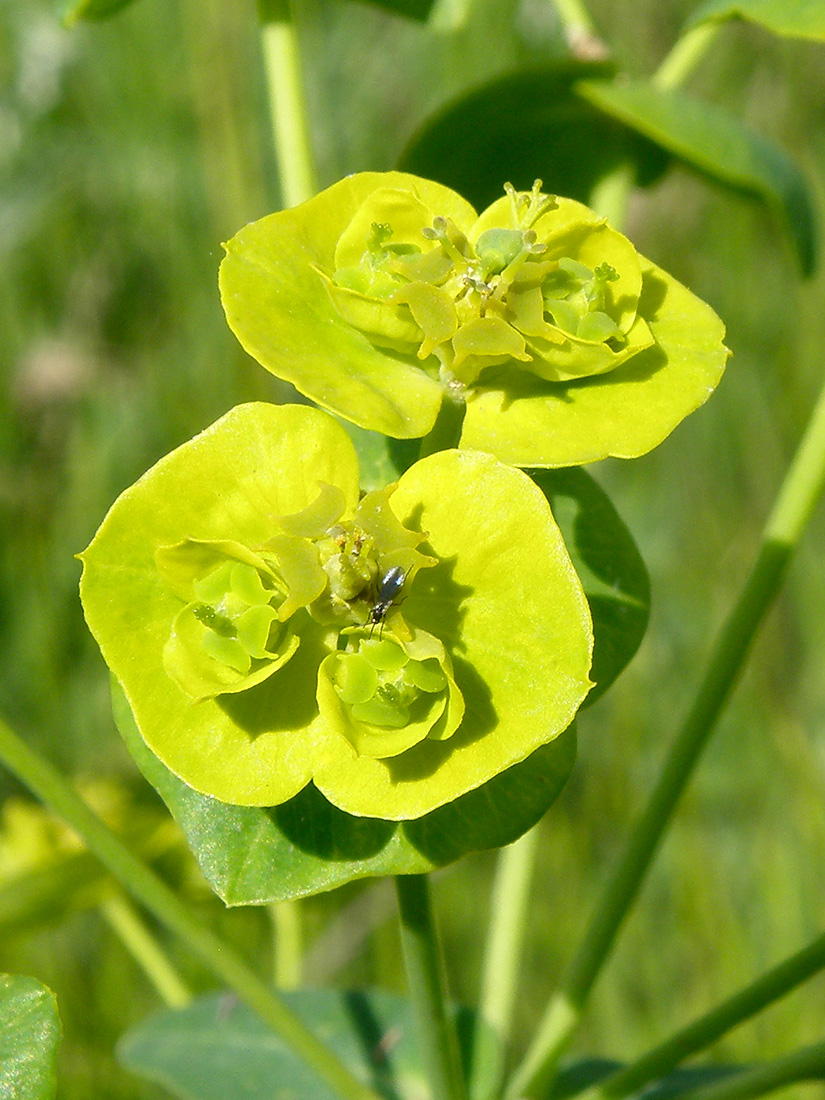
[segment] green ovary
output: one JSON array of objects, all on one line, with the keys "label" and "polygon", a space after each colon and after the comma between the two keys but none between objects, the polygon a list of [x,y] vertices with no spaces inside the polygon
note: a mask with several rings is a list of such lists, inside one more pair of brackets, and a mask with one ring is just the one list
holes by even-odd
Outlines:
[{"label": "green ovary", "polygon": [[198,603],[191,605],[194,618],[204,627],[200,644],[207,655],[245,675],[251,670],[253,660],[264,660],[274,655],[285,628],[278,620],[278,613],[271,601],[281,604],[284,594],[273,588],[266,588],[255,568],[247,563],[226,561],[201,580],[194,581],[193,586]]},{"label": "green ovary", "polygon": [[[327,583],[322,593],[310,606],[310,615],[320,623],[341,628],[364,625],[377,598],[381,579],[391,567],[399,567],[405,575],[405,584],[410,585],[419,569],[433,566],[436,560],[416,549],[426,536],[403,527],[387,503],[395,487],[391,485],[365,494],[349,520],[337,514],[333,523],[314,535],[313,543]],[[393,615],[394,625],[403,635],[409,633],[395,609]]]},{"label": "green ovary", "polygon": [[[197,701],[227,693],[236,693],[261,682],[291,659],[300,641],[288,622],[297,608],[293,591],[273,563],[236,543],[187,540],[174,546],[160,548],[154,557],[162,578],[184,604],[172,620],[169,636],[163,650],[164,670],[188,696]],[[317,596],[319,581],[311,582],[309,573],[301,599]],[[295,561],[301,561],[301,555],[293,556],[294,560],[287,565],[287,572],[296,579]]]},{"label": "green ovary", "polygon": [[464,710],[463,698],[454,680],[450,660],[442,644],[432,636],[417,630],[404,642],[350,635],[351,649],[331,654],[321,665],[318,683],[318,701],[321,712],[347,741],[358,756],[380,759],[399,755],[425,739],[445,740],[451,737],[462,721]]},{"label": "green ovary", "polygon": [[419,701],[428,710],[432,703],[431,696],[446,692],[447,679],[435,658],[423,662],[410,659],[400,647],[389,641],[382,640],[374,641],[369,640],[362,643],[357,653],[340,655],[333,678],[334,687],[339,697],[349,708],[353,718],[359,722],[392,728],[402,728],[408,725]]}]

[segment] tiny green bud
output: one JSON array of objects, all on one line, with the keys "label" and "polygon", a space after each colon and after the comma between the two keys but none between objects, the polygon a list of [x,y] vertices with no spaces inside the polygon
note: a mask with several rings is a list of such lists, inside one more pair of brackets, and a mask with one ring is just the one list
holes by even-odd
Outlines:
[{"label": "tiny green bud", "polygon": [[483,232],[476,245],[476,251],[482,263],[485,274],[485,278],[492,274],[498,274],[522,253],[524,246],[524,234],[519,230],[500,228],[493,228]]}]

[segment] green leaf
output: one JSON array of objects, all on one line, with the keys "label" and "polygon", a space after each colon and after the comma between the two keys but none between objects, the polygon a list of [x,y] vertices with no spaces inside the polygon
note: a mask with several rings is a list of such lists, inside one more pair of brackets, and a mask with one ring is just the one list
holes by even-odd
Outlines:
[{"label": "green leaf", "polygon": [[802,271],[807,275],[814,270],[816,233],[813,202],[806,180],[792,160],[779,148],[763,137],[748,130],[734,117],[715,105],[702,102],[679,92],[659,89],[647,80],[623,81],[582,81],[576,87],[577,93],[588,102],[638,131],[710,178],[762,201],[777,215],[790,234]]},{"label": "green leaf", "polygon": [[14,975],[0,975],[0,1095],[15,1100],[50,1100],[56,1093],[56,1053],[60,1035],[60,1024],[55,996],[50,990],[33,979]]},{"label": "green leaf", "polygon": [[503,181],[508,180],[519,190],[529,189],[537,176],[543,180],[545,190],[587,202],[597,181],[630,159],[636,164],[638,181],[645,186],[661,175],[668,158],[656,145],[640,137],[636,130],[592,107],[573,91],[576,80],[611,77],[614,68],[610,63],[561,60],[540,69],[497,78],[452,101],[424,122],[403,151],[398,169],[434,179],[466,196],[475,207],[481,210],[499,198]]},{"label": "green leaf", "polygon": [[547,497],[587,597],[593,619],[594,641],[593,665],[589,674],[595,685],[582,706],[588,706],[604,693],[634,656],[644,636],[649,621],[650,587],[647,571],[632,536],[604,492],[588,473],[578,467],[558,470],[534,471],[531,475]]},{"label": "green leaf", "polygon": [[[133,1029],[120,1043],[118,1054],[125,1067],[157,1083],[184,1100],[272,1100],[276,1098],[310,1098],[314,1100],[337,1100],[337,1095],[321,1082],[272,1031],[244,1006],[219,995],[209,995],[180,1010],[162,1011]],[[412,1007],[401,996],[375,991],[304,990],[282,994],[289,1008],[330,1046],[331,1050],[368,1086],[394,1100],[432,1100],[426,1067],[422,1065]],[[470,1031],[478,1023],[468,1011],[460,1009],[455,1013],[459,1040],[466,1061]]]},{"label": "green leaf", "polygon": [[689,28],[705,21],[723,21],[733,19],[742,19],[760,24],[777,35],[825,40],[825,8],[820,0],[708,0],[692,13],[686,24]]},{"label": "green leaf", "polygon": [[113,678],[113,709],[119,730],[144,776],[158,791],[182,829],[210,885],[227,905],[260,904],[318,893],[359,878],[409,873],[424,873],[457,860],[469,852],[509,844],[534,825],[560,793],[572,769],[576,751],[575,729],[571,729],[479,788],[417,820],[403,823],[349,815],[330,804],[312,784],[279,808],[236,807],[198,793],[174,776],[148,748],[138,732],[126,698]]},{"label": "green leaf", "polygon": [[100,21],[116,14],[133,1],[131,0],[64,0],[61,6],[61,16],[65,25],[69,26],[81,20],[92,21]]}]

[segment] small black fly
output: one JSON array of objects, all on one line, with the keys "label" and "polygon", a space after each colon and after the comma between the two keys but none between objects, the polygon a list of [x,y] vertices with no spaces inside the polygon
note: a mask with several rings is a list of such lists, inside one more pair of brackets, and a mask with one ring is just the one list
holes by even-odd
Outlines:
[{"label": "small black fly", "polygon": [[368,620],[371,635],[376,625],[380,627],[379,636],[388,612],[402,588],[406,578],[406,572],[399,566],[392,566],[384,575],[379,585],[376,600],[369,613]]}]

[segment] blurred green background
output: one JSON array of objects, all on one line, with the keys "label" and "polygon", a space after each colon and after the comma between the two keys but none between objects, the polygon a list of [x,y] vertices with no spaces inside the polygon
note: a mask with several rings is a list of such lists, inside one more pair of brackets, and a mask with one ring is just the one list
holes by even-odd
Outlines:
[{"label": "blurred green background", "polygon": [[[49,0],[0,0],[0,640],[0,713],[104,804],[124,830],[144,820],[155,860],[198,909],[261,966],[271,967],[271,916],[264,910],[226,912],[208,893],[169,830],[157,841],[158,801],[138,776],[111,723],[106,671],[81,617],[74,554],[85,547],[113,498],[158,458],[242,399],[284,399],[284,390],[242,352],[226,329],[215,286],[221,239],[280,203],[253,0],[140,0],[112,21],[63,29]],[[825,363],[825,276],[802,282],[774,218],[675,167],[654,188],[633,198],[627,230],[642,251],[710,302],[726,322],[734,356],[718,394],[654,453],[633,463],[606,462],[593,469],[633,532],[651,571],[654,602],[650,631],[637,658],[613,690],[582,717],[579,766],[544,824],[517,1033],[532,1025],[581,930],[629,821],[635,816],[700,674],[714,633],[744,579],[764,518],[816,394]],[[707,756],[596,993],[576,1050],[620,1058],[633,1056],[825,929],[825,520],[820,509]],[[322,186],[353,170],[390,168],[414,130],[434,107],[491,76],[559,54],[562,47],[550,0],[475,0],[475,21],[461,37],[436,39],[424,27],[345,0],[308,0],[301,4],[308,95]],[[118,1036],[160,1003],[94,904],[102,897],[99,882],[43,901],[28,871],[55,850],[16,801],[26,794],[0,770],[0,796],[6,799],[0,851],[0,970],[36,975],[58,993],[64,1025],[59,1096],[142,1100],[167,1095],[120,1070],[112,1052]],[[729,109],[785,148],[805,170],[822,209],[825,156],[825,48],[736,24],[722,31],[688,89]],[[306,903],[307,980],[403,987],[387,885],[366,882]],[[476,933],[494,862],[489,854],[466,860],[436,877],[435,890],[456,995],[474,1000],[481,949]],[[692,6],[687,0],[592,0],[593,19],[628,72],[649,74],[669,49]],[[776,1055],[825,1035],[825,978],[819,978],[717,1046],[714,1058],[746,1060]],[[196,990],[211,984],[192,959],[169,942],[170,951]]]}]

